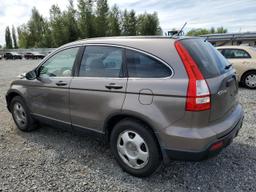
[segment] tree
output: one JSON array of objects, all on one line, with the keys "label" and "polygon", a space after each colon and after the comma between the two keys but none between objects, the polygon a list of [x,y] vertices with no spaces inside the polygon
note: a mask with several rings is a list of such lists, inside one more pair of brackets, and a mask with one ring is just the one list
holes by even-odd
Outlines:
[{"label": "tree", "polygon": [[122,34],[126,36],[135,36],[136,34],[136,23],[137,23],[135,11],[133,10],[132,9],[129,13],[126,9],[123,14],[123,30]]},{"label": "tree", "polygon": [[[17,43],[15,28],[12,28],[12,34],[10,34],[10,30],[6,28],[6,38],[8,46],[12,45],[12,36],[13,38],[14,47],[28,48],[33,47],[58,47],[69,42],[82,38],[87,38],[99,36],[112,36],[127,35],[131,36],[138,35],[151,35],[162,34],[162,30],[159,24],[157,13],[149,14],[145,13],[141,15],[137,16],[134,10],[129,11],[125,10],[123,13],[115,4],[109,11],[108,0],[77,0],[77,8],[76,10],[72,0],[70,0],[66,10],[62,11],[57,5],[52,5],[50,9],[50,15],[49,19],[44,18],[35,7],[32,10],[32,14],[28,22],[18,27],[17,26],[18,40],[18,46]],[[219,28],[218,31],[226,31],[222,28]]]},{"label": "tree", "polygon": [[17,28],[18,36],[18,43],[20,48],[29,48],[32,43],[29,42],[31,41],[29,35],[29,30],[27,26],[27,25],[24,24],[22,25]]},{"label": "tree", "polygon": [[[31,17],[27,23],[28,24],[24,24],[17,28],[18,36],[18,41],[19,47],[23,48],[38,47],[50,47],[51,45],[51,41],[49,25],[47,20],[43,18],[35,7],[32,9],[32,13]],[[12,33],[15,34],[15,32]]]},{"label": "tree", "polygon": [[216,31],[216,33],[227,33],[227,29],[226,29],[222,27],[218,27]]},{"label": "tree", "polygon": [[107,0],[97,0],[96,13],[96,32],[97,36],[98,36],[102,37],[107,36],[108,26],[108,17],[109,11],[108,4]]},{"label": "tree", "polygon": [[108,35],[113,36],[119,36],[121,34],[120,21],[120,16],[121,14],[119,8],[118,9],[117,5],[114,5],[111,10],[109,14],[108,22],[109,24],[109,30]]},{"label": "tree", "polygon": [[137,34],[142,35],[156,35],[160,33],[162,31],[159,25],[159,20],[156,12],[152,14],[145,13],[141,15],[139,15],[138,19]]},{"label": "tree", "polygon": [[13,46],[16,50],[18,47],[17,42],[16,31],[13,25],[12,27],[12,36],[13,42]]},{"label": "tree", "polygon": [[13,48],[12,44],[12,40],[10,31],[9,26],[7,26],[5,31],[5,35],[6,47],[8,49],[12,49]]},{"label": "tree", "polygon": [[76,10],[74,9],[73,0],[69,0],[69,5],[67,11],[63,13],[64,30],[67,42],[71,42],[77,40],[79,36],[79,31],[76,18]]},{"label": "tree", "polygon": [[41,47],[42,45],[43,36],[45,33],[45,29],[46,23],[45,19],[41,16],[37,9],[34,7],[32,10],[32,15],[27,25],[28,25],[29,33],[29,37],[31,41],[30,42],[29,47]]},{"label": "tree", "polygon": [[42,35],[42,38],[40,42],[39,47],[47,47],[49,48],[53,46],[52,40],[52,36],[50,28],[50,26],[49,22],[45,21],[43,28],[43,32],[44,31]]},{"label": "tree", "polygon": [[227,29],[223,28],[224,27],[219,27],[216,29],[213,27],[212,27],[209,29],[204,28],[192,29],[188,32],[187,33],[186,35],[191,36],[197,36],[209,34],[222,33],[227,33]]},{"label": "tree", "polygon": [[79,16],[78,21],[78,26],[80,33],[80,37],[83,38],[87,38],[94,37],[95,35],[95,28],[94,21],[95,19],[93,13],[93,4],[92,0],[79,0],[78,3],[78,12]]},{"label": "tree", "polygon": [[212,33],[207,29],[199,28],[197,29],[191,29],[187,34],[187,36],[198,36]]},{"label": "tree", "polygon": [[65,33],[64,30],[64,25],[65,25],[63,21],[62,13],[58,5],[53,5],[50,10],[50,24],[52,40],[52,47],[57,47],[67,42],[67,38]]}]

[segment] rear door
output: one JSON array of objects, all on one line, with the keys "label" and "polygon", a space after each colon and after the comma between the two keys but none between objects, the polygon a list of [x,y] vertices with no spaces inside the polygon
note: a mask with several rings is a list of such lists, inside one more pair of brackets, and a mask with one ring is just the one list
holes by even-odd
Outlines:
[{"label": "rear door", "polygon": [[237,96],[238,92],[238,88],[235,73],[235,71],[227,60],[223,56],[223,55],[216,50],[210,43],[201,39],[183,39],[182,43],[196,62],[200,70],[207,82],[210,90],[211,96],[211,104],[210,121],[214,121],[223,117],[227,114],[237,105],[238,101]]},{"label": "rear door", "polygon": [[110,46],[102,46],[92,45],[86,47],[82,57],[81,64],[77,71],[76,76],[72,80],[70,87],[70,108],[72,124],[75,129],[86,128],[92,129],[95,131],[101,132],[105,120],[112,114],[120,112],[124,101],[127,81],[127,79],[124,75],[123,64],[123,57],[124,53],[123,49]]}]

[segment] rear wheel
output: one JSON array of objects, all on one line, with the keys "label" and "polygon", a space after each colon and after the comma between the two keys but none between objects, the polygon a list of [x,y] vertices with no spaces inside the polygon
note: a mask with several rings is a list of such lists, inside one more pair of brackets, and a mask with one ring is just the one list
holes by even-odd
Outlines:
[{"label": "rear wheel", "polygon": [[252,89],[256,89],[256,71],[252,71],[245,73],[242,78],[242,84],[246,87]]},{"label": "rear wheel", "polygon": [[11,105],[10,103],[12,115],[16,125],[21,131],[25,131],[26,132],[34,130],[36,128],[37,128],[36,122],[34,120],[31,116],[27,107],[24,101],[21,96],[15,96],[11,101]]},{"label": "rear wheel", "polygon": [[111,134],[110,143],[112,151],[117,161],[123,170],[135,176],[139,177],[143,177],[151,175],[159,166],[161,162],[161,155],[158,146],[158,144],[152,132],[142,123],[138,121],[130,119],[126,119],[119,122],[114,128]]}]

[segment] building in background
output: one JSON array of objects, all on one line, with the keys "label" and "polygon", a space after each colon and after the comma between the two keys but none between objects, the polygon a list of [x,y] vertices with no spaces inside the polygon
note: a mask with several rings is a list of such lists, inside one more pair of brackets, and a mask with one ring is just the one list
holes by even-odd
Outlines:
[{"label": "building in background", "polygon": [[207,40],[215,46],[234,45],[242,45],[240,44],[252,46],[256,47],[256,32],[246,32],[244,33],[229,33],[217,34],[213,34],[201,35],[201,37],[203,37],[207,38]]}]

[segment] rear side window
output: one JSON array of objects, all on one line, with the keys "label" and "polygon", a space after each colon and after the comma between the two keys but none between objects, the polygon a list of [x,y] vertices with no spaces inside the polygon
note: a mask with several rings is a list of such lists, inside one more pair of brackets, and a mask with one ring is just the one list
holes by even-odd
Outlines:
[{"label": "rear side window", "polygon": [[98,46],[87,46],[83,55],[83,56],[79,72],[79,76],[86,77],[120,77],[124,74],[122,72],[123,58],[123,49],[119,48],[112,47]]},{"label": "rear side window", "polygon": [[126,50],[126,62],[128,70],[128,73],[129,77],[144,78],[158,78],[167,77],[172,75],[172,71],[167,66],[156,59],[153,58],[145,54],[138,52],[130,50]]},{"label": "rear side window", "polygon": [[224,73],[225,73],[225,67],[229,65],[229,63],[220,52],[215,49],[210,43],[201,39],[185,39],[181,41],[184,47],[186,48],[197,64],[201,72],[205,78],[212,78],[220,75]]},{"label": "rear side window", "polygon": [[239,49],[224,49],[223,48],[222,53],[226,58],[231,59],[247,58],[251,58],[251,56],[246,51]]}]

